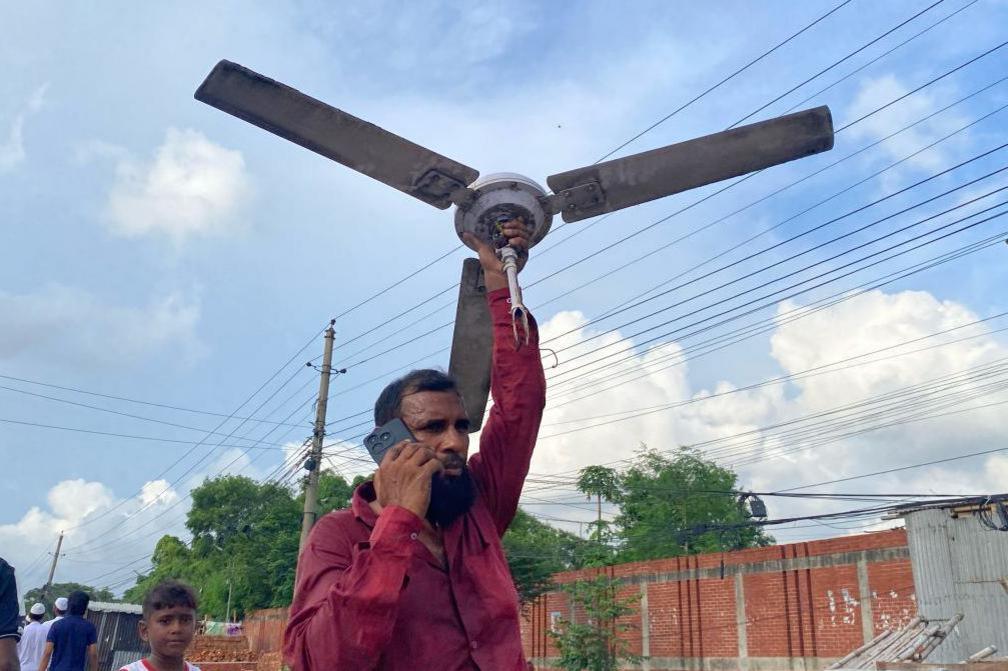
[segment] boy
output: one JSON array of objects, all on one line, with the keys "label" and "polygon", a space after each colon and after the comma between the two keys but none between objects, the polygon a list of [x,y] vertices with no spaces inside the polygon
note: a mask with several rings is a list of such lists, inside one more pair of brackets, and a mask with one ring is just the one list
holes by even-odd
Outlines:
[{"label": "boy", "polygon": [[120,671],[199,671],[199,668],[185,661],[184,654],[195,634],[197,602],[195,594],[191,587],[179,581],[165,580],[153,587],[144,598],[142,619],[138,624],[140,637],[150,645],[151,651],[149,656],[121,668]]}]

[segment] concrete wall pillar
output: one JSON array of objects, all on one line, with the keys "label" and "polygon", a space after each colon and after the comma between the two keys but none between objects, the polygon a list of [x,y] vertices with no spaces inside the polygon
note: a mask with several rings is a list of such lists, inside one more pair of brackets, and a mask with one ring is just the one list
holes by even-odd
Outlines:
[{"label": "concrete wall pillar", "polygon": [[639,607],[641,622],[641,654],[644,658],[641,667],[644,671],[651,671],[650,657],[651,653],[650,648],[650,624],[648,594],[648,582],[640,582],[640,609]]},{"label": "concrete wall pillar", "polygon": [[874,629],[874,621],[872,603],[872,597],[868,577],[868,564],[866,559],[863,557],[856,561],[861,618],[863,642],[867,643],[875,638]]},{"label": "concrete wall pillar", "polygon": [[735,573],[734,578],[734,591],[736,611],[736,619],[738,647],[739,668],[743,671],[748,671],[749,665],[747,634],[746,607],[744,588],[744,574],[740,571]]}]

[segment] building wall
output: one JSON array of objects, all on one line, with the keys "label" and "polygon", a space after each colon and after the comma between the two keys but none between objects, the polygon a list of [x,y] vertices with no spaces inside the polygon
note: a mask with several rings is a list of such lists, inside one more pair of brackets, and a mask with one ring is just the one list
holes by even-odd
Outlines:
[{"label": "building wall", "polygon": [[[625,621],[632,628],[626,635],[633,652],[647,657],[643,669],[745,669],[756,671],[779,669],[819,669],[887,629],[903,626],[917,614],[907,539],[903,529],[883,532],[725,553],[638,562],[602,569],[559,574],[556,578],[561,584],[603,572],[621,581],[620,594],[633,595],[638,611]],[[526,611],[522,632],[526,653],[540,669],[549,668],[549,659],[558,653],[548,633],[558,618],[570,619],[572,612],[563,592],[557,591],[543,596]],[[583,614],[572,614],[580,622]]]}]

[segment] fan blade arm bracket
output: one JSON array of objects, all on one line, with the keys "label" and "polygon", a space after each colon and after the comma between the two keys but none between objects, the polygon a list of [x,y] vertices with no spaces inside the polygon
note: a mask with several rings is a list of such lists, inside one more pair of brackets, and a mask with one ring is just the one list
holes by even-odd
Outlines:
[{"label": "fan blade arm bracket", "polygon": [[592,217],[603,213],[606,200],[606,195],[599,181],[592,179],[541,198],[544,209],[554,214],[562,214],[566,222],[569,216],[576,216],[576,220]]},{"label": "fan blade arm bracket", "polygon": [[415,181],[410,195],[440,209],[446,209],[451,205],[467,199],[467,192],[471,192],[461,180],[436,168],[430,168]]}]

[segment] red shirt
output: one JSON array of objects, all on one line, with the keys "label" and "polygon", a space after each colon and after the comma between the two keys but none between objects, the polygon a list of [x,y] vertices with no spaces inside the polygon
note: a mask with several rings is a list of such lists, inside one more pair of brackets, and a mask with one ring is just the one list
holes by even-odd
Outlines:
[{"label": "red shirt", "polygon": [[535,442],[545,400],[545,382],[534,321],[530,344],[515,352],[506,288],[488,294],[495,339],[491,391],[494,402],[480,438],[480,449],[467,463],[480,493],[470,511],[442,531],[447,570],[417,538],[424,521],[403,507],[389,506],[377,516],[368,503],[376,497],[370,481],[355,490],[350,509],[324,515],[313,528],[300,557],[294,598],[284,641],[284,658],[297,671],[470,671],[526,671],[519,630],[518,598],[500,540],[515,514]]}]

